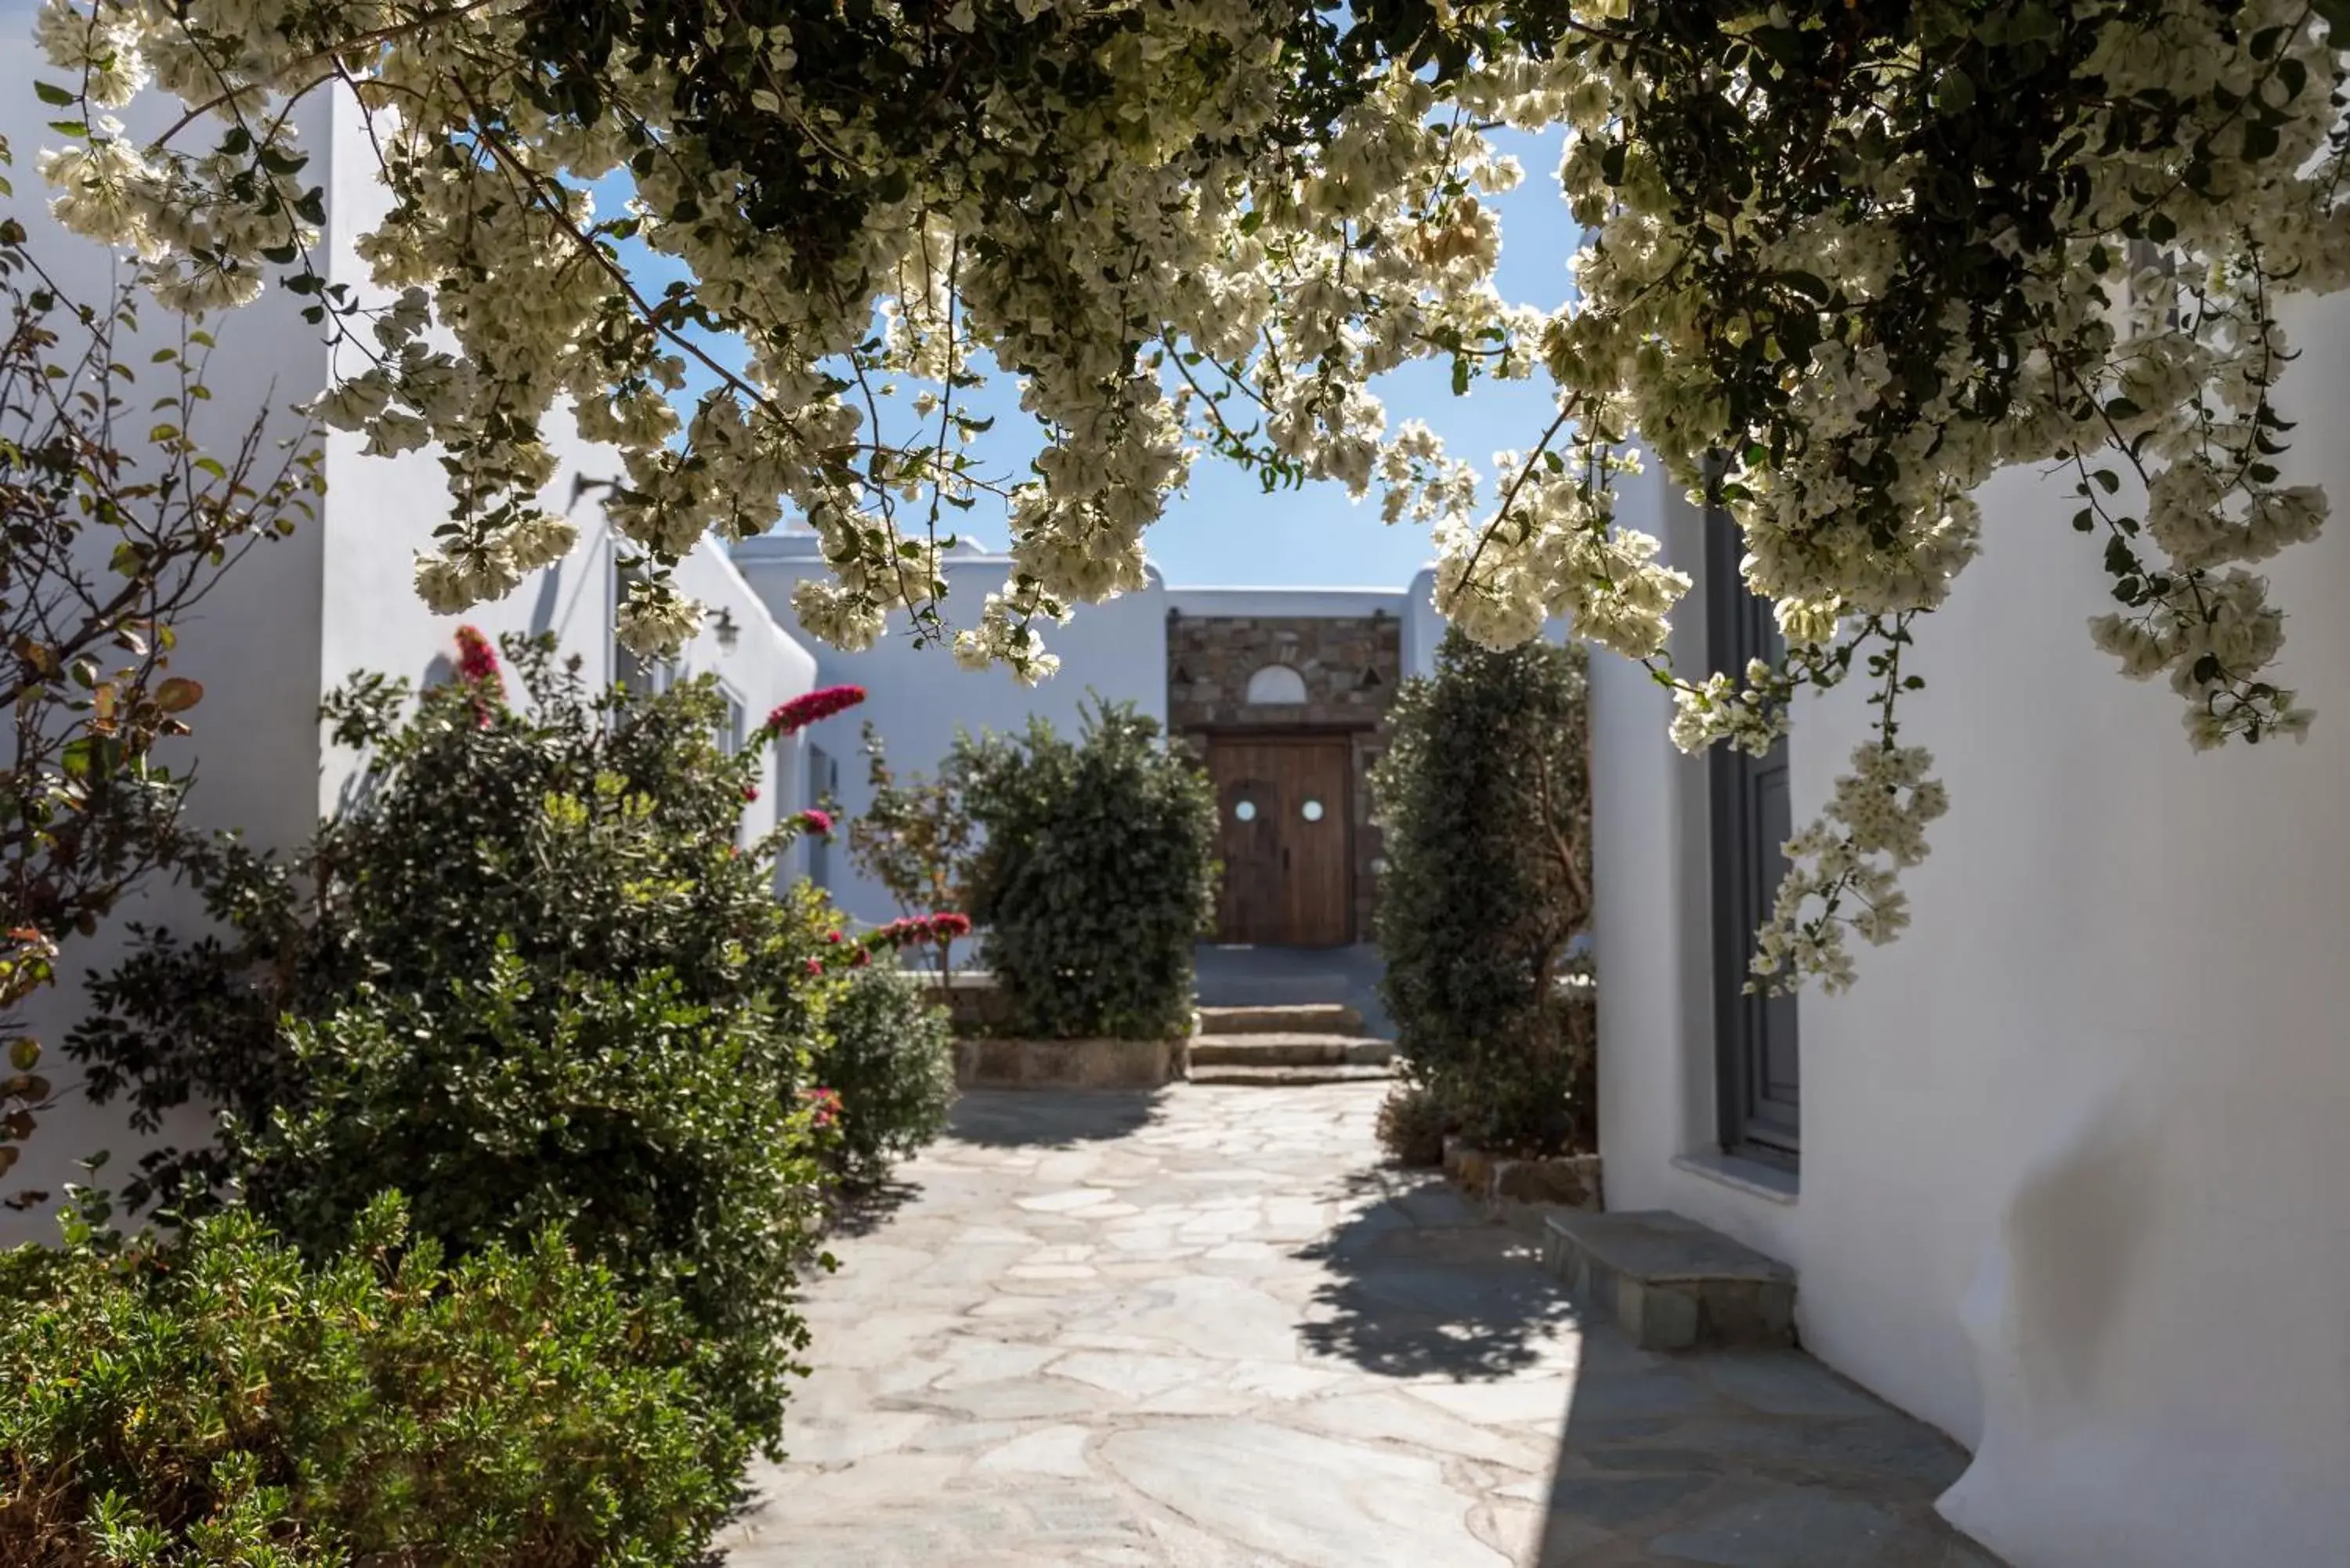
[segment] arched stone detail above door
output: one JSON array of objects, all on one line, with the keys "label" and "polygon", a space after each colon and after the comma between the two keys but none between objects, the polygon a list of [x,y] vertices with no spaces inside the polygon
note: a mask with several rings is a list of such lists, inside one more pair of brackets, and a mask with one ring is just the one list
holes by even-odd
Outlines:
[{"label": "arched stone detail above door", "polygon": [[1243,700],[1251,705],[1299,705],[1308,701],[1308,693],[1304,678],[1297,670],[1285,664],[1274,663],[1257,668],[1249,677]]}]

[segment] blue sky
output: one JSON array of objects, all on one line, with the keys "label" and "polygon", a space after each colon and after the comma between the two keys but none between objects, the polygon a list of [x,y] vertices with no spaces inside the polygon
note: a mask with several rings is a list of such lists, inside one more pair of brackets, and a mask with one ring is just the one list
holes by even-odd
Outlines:
[{"label": "blue sky", "polygon": [[[1147,540],[1149,556],[1171,585],[1208,587],[1274,586],[1402,587],[1433,555],[1426,528],[1408,522],[1389,528],[1379,521],[1376,492],[1357,505],[1339,486],[1324,484],[1265,494],[1253,475],[1205,455]],[[1451,394],[1449,364],[1419,364],[1383,379],[1376,388],[1388,405],[1390,428],[1412,417],[1425,420],[1455,454],[1485,467],[1493,451],[1527,446],[1548,421],[1552,405],[1546,377],[1510,385],[1478,379],[1464,397]],[[1495,144],[1518,157],[1527,171],[1524,183],[1495,202],[1503,221],[1498,286],[1512,300],[1554,308],[1570,293],[1567,268],[1577,237],[1554,179],[1563,143],[1562,130],[1537,137],[1499,133]],[[992,473],[1023,473],[1035,446],[1011,379],[1000,376],[971,401],[974,413],[997,415],[997,423],[974,448]],[[1003,543],[1002,511],[984,498],[954,524],[962,535],[993,546]],[[630,265],[658,288],[671,263],[639,253]],[[697,396],[712,378],[696,367],[686,393]],[[619,192],[599,190],[599,208]]]}]

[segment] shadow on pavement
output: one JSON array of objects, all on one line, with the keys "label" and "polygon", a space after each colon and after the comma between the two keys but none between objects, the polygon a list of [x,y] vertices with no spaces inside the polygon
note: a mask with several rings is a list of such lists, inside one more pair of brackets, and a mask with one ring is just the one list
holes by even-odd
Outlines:
[{"label": "shadow on pavement", "polygon": [[827,1236],[863,1237],[873,1233],[888,1223],[897,1211],[920,1196],[923,1189],[917,1183],[890,1179],[874,1186],[840,1189],[830,1195],[827,1231]]},{"label": "shadow on pavement", "polygon": [[1137,1131],[1159,1118],[1163,1090],[972,1089],[962,1092],[952,1109],[948,1130],[951,1137],[985,1147],[1069,1147],[1082,1143],[1118,1138]]},{"label": "shadow on pavement", "polygon": [[1357,1198],[1375,1190],[1385,1195],[1295,1255],[1322,1263],[1331,1276],[1315,1292],[1316,1317],[1301,1330],[1315,1353],[1342,1358],[1378,1375],[1401,1377],[1440,1374],[1465,1381],[1510,1377],[1531,1365],[1573,1311],[1557,1281],[1534,1264],[1532,1239],[1484,1219],[1439,1176],[1384,1170],[1357,1175],[1340,1196]]}]

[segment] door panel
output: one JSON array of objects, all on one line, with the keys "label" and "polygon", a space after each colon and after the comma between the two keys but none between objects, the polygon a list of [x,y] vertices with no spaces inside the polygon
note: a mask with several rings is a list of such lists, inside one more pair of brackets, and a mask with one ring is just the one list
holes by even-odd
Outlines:
[{"label": "door panel", "polygon": [[1248,771],[1249,758],[1224,759],[1234,771],[1217,780],[1220,829],[1219,857],[1223,867],[1219,905],[1219,931],[1222,940],[1238,943],[1278,942],[1285,917],[1284,888],[1281,873],[1279,836],[1282,796],[1279,782]]},{"label": "door panel", "polygon": [[1350,752],[1347,741],[1339,740],[1211,740],[1208,761],[1219,808],[1219,856],[1223,867],[1219,894],[1219,940],[1228,942],[1293,946],[1342,945],[1351,938]]},{"label": "door panel", "polygon": [[1344,740],[1332,743],[1298,744],[1284,748],[1290,784],[1283,823],[1283,846],[1287,857],[1288,928],[1291,946],[1342,946],[1350,936],[1349,749]]},{"label": "door panel", "polygon": [[[1799,1149],[1800,1059],[1795,998],[1747,994],[1755,935],[1774,906],[1777,888],[1787,869],[1782,846],[1793,832],[1786,742],[1783,738],[1762,758],[1716,745],[1711,759],[1714,951],[1720,1135],[1722,1147],[1789,1160]],[[1718,511],[1707,514],[1708,661],[1713,670],[1740,678],[1750,659],[1775,659],[1783,649],[1769,603],[1748,591],[1737,569],[1744,546],[1733,522]]]}]

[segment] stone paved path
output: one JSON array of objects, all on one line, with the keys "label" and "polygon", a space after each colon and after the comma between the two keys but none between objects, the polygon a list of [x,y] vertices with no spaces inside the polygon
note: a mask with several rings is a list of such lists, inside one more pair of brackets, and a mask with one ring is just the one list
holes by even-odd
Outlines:
[{"label": "stone paved path", "polygon": [[759,1471],[757,1500],[726,1542],[733,1568],[1003,1568],[1067,1563],[1118,1568],[1478,1568],[1714,1564],[1721,1568],[1997,1568],[1940,1525],[1929,1504],[1965,1462],[1953,1446],[1793,1353],[1666,1358],[1640,1353],[1609,1326],[1586,1326],[1513,1231],[1482,1223],[1440,1182],[1380,1168],[1370,1131],[1381,1085],[1282,1090],[1180,1086],[1159,1096],[999,1091],[966,1096],[952,1137],[903,1172],[913,1192],[835,1248],[842,1269],[812,1291],[815,1373],[795,1406],[790,1463]]}]

